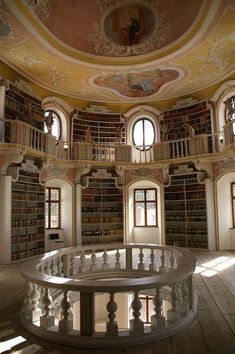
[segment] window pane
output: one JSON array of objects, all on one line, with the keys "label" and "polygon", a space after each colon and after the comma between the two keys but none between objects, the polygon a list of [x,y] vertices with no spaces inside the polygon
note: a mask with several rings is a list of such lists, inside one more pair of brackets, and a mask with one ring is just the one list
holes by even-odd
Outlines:
[{"label": "window pane", "polygon": [[156,195],[155,190],[146,190],[146,200],[149,201],[155,201],[156,199]]},{"label": "window pane", "polygon": [[59,199],[59,190],[57,189],[51,189],[51,200],[54,201],[58,201]]},{"label": "window pane", "polygon": [[145,204],[143,203],[136,203],[135,205],[136,209],[135,207],[136,213],[136,226],[145,226]]},{"label": "window pane", "polygon": [[46,200],[50,199],[49,198],[49,191],[47,187],[46,189]]},{"label": "window pane", "polygon": [[144,144],[143,135],[143,120],[140,120],[136,122],[134,126],[133,136],[134,144],[137,146],[142,146]]},{"label": "window pane", "polygon": [[59,226],[59,204],[57,203],[51,203],[51,228],[58,228]]},{"label": "window pane", "polygon": [[154,142],[154,132],[153,125],[151,121],[145,119],[144,122],[144,132],[145,142],[145,146],[148,145],[152,145]]},{"label": "window pane", "polygon": [[144,192],[144,190],[136,190],[135,193],[135,200],[138,201],[144,201],[145,197]]},{"label": "window pane", "polygon": [[146,206],[147,208],[147,226],[156,225],[156,203],[154,203],[148,202]]}]

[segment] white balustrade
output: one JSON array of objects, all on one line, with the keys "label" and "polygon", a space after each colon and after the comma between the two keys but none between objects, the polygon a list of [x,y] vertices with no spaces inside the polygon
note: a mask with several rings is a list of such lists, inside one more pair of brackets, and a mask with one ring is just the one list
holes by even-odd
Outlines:
[{"label": "white balustrade", "polygon": [[16,120],[5,120],[6,124],[8,125],[10,130],[9,143],[17,144],[29,147],[35,150],[50,154],[60,160],[97,161],[104,161],[109,162],[118,161],[137,163],[152,163],[159,160],[176,159],[222,151],[228,146],[234,143],[233,130],[233,121],[227,122],[224,127],[224,131],[213,134],[199,134],[192,137],[178,140],[166,141],[158,142],[148,146],[132,146],[124,144],[108,144],[92,143],[84,141],[79,142],[59,141],[50,134],[44,132],[24,122]]},{"label": "white balustrade", "polygon": [[[75,346],[92,347],[112,347],[141,343],[144,339],[145,343],[170,336],[185,328],[195,319],[196,303],[196,297],[193,289],[192,276],[196,263],[195,257],[187,250],[169,246],[131,244],[123,245],[110,244],[108,245],[95,245],[74,247],[53,251],[29,261],[22,266],[22,275],[27,280],[26,292],[21,317],[21,322],[28,330],[42,338],[60,343],[70,343]],[[133,316],[128,325],[119,324],[120,316],[120,311],[129,311],[119,304],[121,294],[132,299],[131,308]],[[107,299],[98,308],[106,314],[107,322],[103,324],[102,330],[96,330],[95,305],[95,299],[103,294],[109,295]],[[150,313],[151,322],[145,323],[142,318],[144,314],[140,299],[144,295],[153,296],[154,312]],[[79,305],[80,327],[73,322],[73,313],[77,302]],[[162,306],[165,301],[168,306]]]}]

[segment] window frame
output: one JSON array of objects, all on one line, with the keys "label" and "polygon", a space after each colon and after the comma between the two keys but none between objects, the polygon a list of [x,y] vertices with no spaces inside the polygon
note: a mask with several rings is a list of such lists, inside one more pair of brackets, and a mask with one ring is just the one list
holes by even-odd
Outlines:
[{"label": "window frame", "polygon": [[151,322],[151,316],[154,315],[154,311],[151,315],[150,307],[149,303],[154,301],[154,296],[148,295],[140,295],[139,298],[139,300],[145,302],[145,306],[146,310],[145,317],[146,318],[142,319],[143,323],[148,324],[152,323]]},{"label": "window frame", "polygon": [[[52,135],[57,139],[55,140],[59,140],[61,139],[62,131],[62,124],[61,119],[58,113],[51,109],[48,109],[44,111],[44,117],[45,119],[45,115],[48,111],[48,113],[51,113],[55,115],[58,122],[59,129],[59,133],[58,136],[56,136]],[[45,121],[44,124],[44,133],[46,133],[45,130]]]},{"label": "window frame", "polygon": [[[135,188],[134,191],[134,227],[158,227],[157,207],[157,189],[155,188]],[[147,204],[149,203],[155,203],[156,217],[156,223],[153,225],[147,225],[147,219],[148,221],[147,214]],[[140,203],[144,203],[144,225],[137,225],[136,222],[136,204],[142,202]],[[146,197],[147,191],[154,190],[155,192],[155,200],[147,200]],[[144,191],[144,200],[142,201],[136,200],[136,191]]]},{"label": "window frame", "polygon": [[134,132],[136,124],[141,121],[143,122],[146,121],[146,120],[150,122],[152,126],[153,130],[153,141],[152,146],[155,143],[156,139],[156,133],[155,126],[153,122],[150,118],[146,117],[140,117],[142,118],[138,118],[134,123],[132,127],[132,141],[136,149],[142,151],[146,151],[150,150],[151,147],[145,147],[145,127],[144,129],[145,124],[143,123],[143,128],[142,126],[143,132],[142,130],[143,138],[143,147],[142,149],[137,146],[139,145],[136,145],[134,137]]},{"label": "window frame", "polygon": [[[48,204],[48,225],[46,225],[46,229],[60,229],[61,225],[61,189],[58,187],[46,187],[46,190],[48,190],[48,199],[45,200],[46,204]],[[58,218],[59,218],[58,223],[58,227],[52,227],[51,224],[51,204],[54,203],[55,203],[59,205],[59,209]],[[59,192],[59,196],[58,201],[56,200],[51,200],[51,190],[58,190]]]}]

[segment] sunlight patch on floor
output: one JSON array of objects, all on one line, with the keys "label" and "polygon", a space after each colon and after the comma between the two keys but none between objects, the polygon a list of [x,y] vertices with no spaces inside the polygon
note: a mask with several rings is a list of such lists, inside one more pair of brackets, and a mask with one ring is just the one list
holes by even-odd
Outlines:
[{"label": "sunlight patch on floor", "polygon": [[4,341],[0,343],[0,353],[4,353],[2,352],[9,350],[13,347],[21,343],[26,341],[26,339],[25,338],[21,336],[17,336],[17,337],[12,338],[8,340]]},{"label": "sunlight patch on floor", "polygon": [[193,273],[197,274],[200,274],[207,277],[211,277],[226,269],[235,264],[235,259],[234,257],[230,257],[225,256],[221,257],[218,257],[215,259],[211,261],[204,263],[199,266],[196,266],[195,272]]}]

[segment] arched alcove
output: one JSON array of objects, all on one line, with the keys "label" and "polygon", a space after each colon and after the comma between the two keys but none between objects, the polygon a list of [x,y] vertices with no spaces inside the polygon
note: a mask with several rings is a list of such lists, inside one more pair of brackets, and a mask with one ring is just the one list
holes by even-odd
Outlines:
[{"label": "arched alcove", "polygon": [[[128,186],[127,191],[127,196],[126,209],[127,213],[126,222],[126,230],[127,242],[136,243],[142,243],[163,244],[163,237],[162,233],[163,227],[163,212],[162,201],[162,188],[156,182],[149,180],[140,180],[134,182]],[[134,190],[142,188],[146,189],[151,188],[156,189],[157,193],[157,226],[151,226],[135,227],[134,218]]]},{"label": "arched alcove", "polygon": [[224,174],[216,181],[217,196],[216,205],[217,203],[218,223],[218,246],[220,250],[229,249],[235,249],[235,229],[233,229],[232,212],[231,184],[233,182],[235,182],[235,171]]},{"label": "arched alcove", "polygon": [[[73,190],[72,185],[68,182],[62,179],[56,178],[52,178],[46,181],[45,187],[49,187],[60,188],[61,194],[61,222],[60,229],[63,235],[64,247],[68,247],[74,245],[73,238]],[[58,229],[46,229],[46,244],[48,247],[48,238],[49,234],[59,231]]]}]

